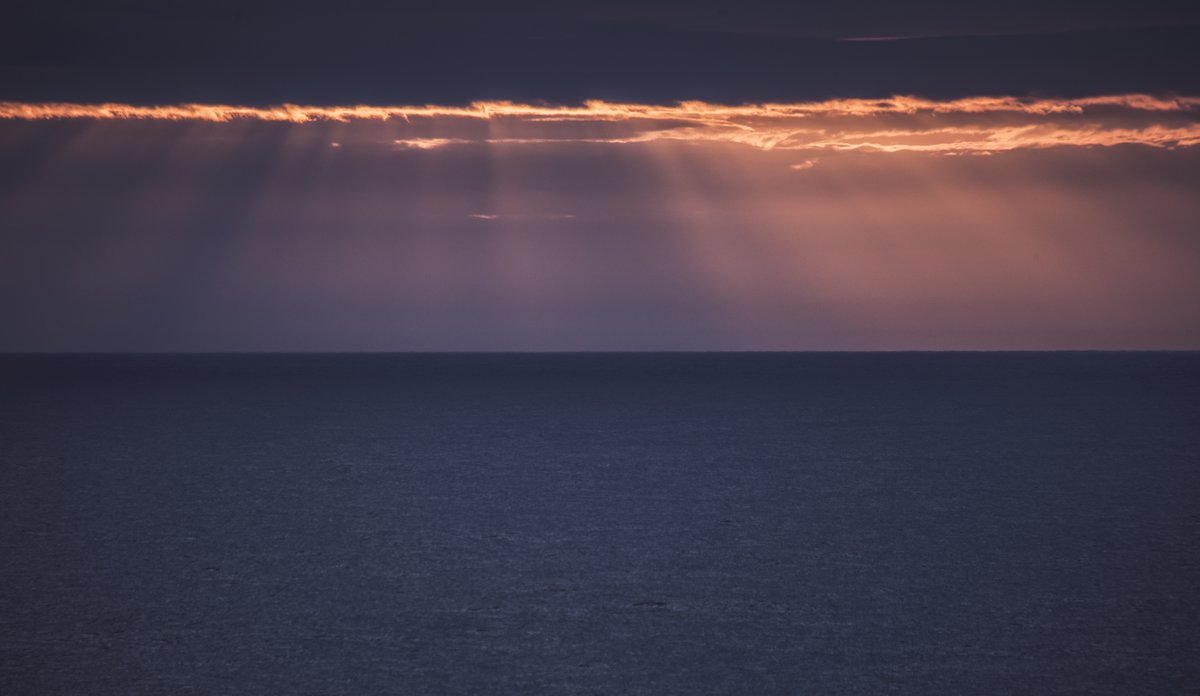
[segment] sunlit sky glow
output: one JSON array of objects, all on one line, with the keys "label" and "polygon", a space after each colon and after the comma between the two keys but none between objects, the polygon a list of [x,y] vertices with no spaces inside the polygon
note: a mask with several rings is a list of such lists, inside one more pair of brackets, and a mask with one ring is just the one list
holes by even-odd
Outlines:
[{"label": "sunlit sky glow", "polygon": [[461,107],[150,106],[8,103],[0,104],[0,147],[6,164],[0,207],[6,252],[0,264],[7,350],[496,350],[1200,348],[1199,142],[1200,99],[1119,95],[1067,100],[985,97],[938,101],[907,97],[760,105],[587,103],[575,106],[479,103]]}]

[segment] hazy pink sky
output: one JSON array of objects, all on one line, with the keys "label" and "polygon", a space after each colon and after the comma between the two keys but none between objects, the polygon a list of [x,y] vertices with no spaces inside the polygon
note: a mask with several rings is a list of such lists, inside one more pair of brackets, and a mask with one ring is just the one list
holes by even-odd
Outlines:
[{"label": "hazy pink sky", "polygon": [[0,282],[0,350],[679,350],[1200,348],[1200,109],[1195,101],[1134,96],[1073,101],[1008,99],[844,101],[759,107],[600,105],[572,108],[514,105],[402,108],[383,113],[196,108],[182,111],[18,104],[0,104]]}]

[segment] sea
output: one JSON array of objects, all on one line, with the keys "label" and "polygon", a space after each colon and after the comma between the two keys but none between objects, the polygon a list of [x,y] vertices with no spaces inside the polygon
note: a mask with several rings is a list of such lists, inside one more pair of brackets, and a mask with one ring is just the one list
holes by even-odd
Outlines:
[{"label": "sea", "polygon": [[922,694],[1200,694],[1200,352],[950,353],[194,354],[0,355],[0,694],[337,694]]}]

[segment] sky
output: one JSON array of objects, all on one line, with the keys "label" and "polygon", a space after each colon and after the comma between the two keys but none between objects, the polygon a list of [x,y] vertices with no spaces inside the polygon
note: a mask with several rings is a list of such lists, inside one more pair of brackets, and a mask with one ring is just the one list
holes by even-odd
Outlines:
[{"label": "sky", "polygon": [[710,2],[440,3],[428,7],[376,2],[131,2],[17,2],[0,31],[0,351],[867,350],[1200,349],[1200,71],[1200,6],[1187,2],[839,3]]}]

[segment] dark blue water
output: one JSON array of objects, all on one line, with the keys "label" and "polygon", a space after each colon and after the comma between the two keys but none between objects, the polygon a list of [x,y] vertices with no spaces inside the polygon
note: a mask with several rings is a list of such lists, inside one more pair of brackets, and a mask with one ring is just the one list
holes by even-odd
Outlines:
[{"label": "dark blue water", "polygon": [[0,692],[4,694],[1016,694],[1175,694],[1200,692],[1200,354],[662,354],[658,355],[0,356]]}]

